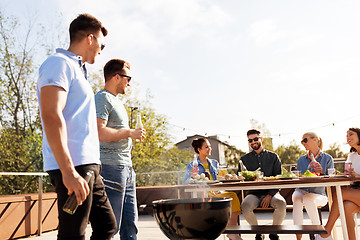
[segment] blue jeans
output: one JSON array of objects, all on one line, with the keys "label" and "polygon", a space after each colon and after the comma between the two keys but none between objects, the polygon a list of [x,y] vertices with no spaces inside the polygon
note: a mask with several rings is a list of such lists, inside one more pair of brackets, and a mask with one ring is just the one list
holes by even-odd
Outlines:
[{"label": "blue jeans", "polygon": [[106,189],[105,187],[106,192],[111,204],[116,219],[117,225],[117,229],[114,235],[120,231],[120,239],[125,240],[136,240],[137,238],[136,233],[137,235],[138,230],[137,226],[138,214],[136,196],[136,175],[132,167],[121,165],[102,165],[102,170],[101,175],[103,176]]}]

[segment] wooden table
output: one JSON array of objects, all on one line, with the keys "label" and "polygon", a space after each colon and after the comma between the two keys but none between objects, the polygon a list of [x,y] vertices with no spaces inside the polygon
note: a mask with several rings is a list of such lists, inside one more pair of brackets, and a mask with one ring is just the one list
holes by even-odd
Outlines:
[{"label": "wooden table", "polygon": [[327,187],[329,191],[328,190],[328,194],[331,195],[330,187],[334,186],[336,190],[336,195],[339,205],[341,223],[342,227],[343,237],[344,240],[348,240],[348,236],[347,232],[343,202],[341,191],[341,186],[346,186],[351,184],[351,182],[360,180],[360,178],[342,176],[330,177],[325,176],[321,177],[304,177],[295,179],[285,180],[280,180],[248,181],[243,182],[243,181],[217,183],[196,185],[194,184],[185,189],[185,192],[191,192],[193,197],[197,197],[197,193],[203,193],[209,191],[231,191],[248,190],[271,189],[289,188],[310,187]]}]

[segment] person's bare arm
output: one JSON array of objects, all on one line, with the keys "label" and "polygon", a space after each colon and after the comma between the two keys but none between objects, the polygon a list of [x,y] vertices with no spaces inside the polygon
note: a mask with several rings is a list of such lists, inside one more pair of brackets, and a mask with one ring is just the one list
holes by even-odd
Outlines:
[{"label": "person's bare arm", "polygon": [[145,137],[146,132],[145,129],[141,128],[135,129],[117,129],[109,127],[107,127],[107,120],[99,118],[97,118],[97,124],[98,128],[99,140],[103,142],[110,142],[117,141],[128,138],[137,139],[141,139],[142,141]]},{"label": "person's bare arm", "polygon": [[68,190],[69,195],[74,191],[79,205],[84,201],[89,193],[89,187],[85,180],[81,177],[75,169],[69,152],[67,138],[67,130],[65,120],[62,112],[65,106],[67,97],[67,92],[60,87],[54,86],[45,86],[41,88],[40,98],[41,114],[45,132],[50,147],[55,157],[57,163],[62,174],[63,183]]},{"label": "person's bare arm", "polygon": [[263,199],[260,204],[261,208],[268,208],[270,204],[271,198],[272,200],[272,196],[269,194],[267,195],[263,198]]}]

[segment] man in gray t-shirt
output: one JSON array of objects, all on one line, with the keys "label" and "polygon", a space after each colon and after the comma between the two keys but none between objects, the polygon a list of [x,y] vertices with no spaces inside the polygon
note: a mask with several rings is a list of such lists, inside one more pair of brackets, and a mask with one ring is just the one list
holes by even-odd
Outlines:
[{"label": "man in gray t-shirt", "polygon": [[102,165],[102,175],[106,184],[106,191],[114,212],[117,223],[117,230],[115,234],[120,231],[120,239],[137,239],[137,212],[136,189],[136,182],[135,173],[132,167],[131,153],[132,143],[132,139],[137,139],[141,140],[145,139],[146,130],[142,128],[134,129],[130,129],[128,116],[125,108],[122,102],[117,96],[119,94],[125,94],[127,89],[130,85],[130,64],[120,59],[112,59],[104,66],[105,87],[95,95],[97,121],[100,143],[100,158]]}]

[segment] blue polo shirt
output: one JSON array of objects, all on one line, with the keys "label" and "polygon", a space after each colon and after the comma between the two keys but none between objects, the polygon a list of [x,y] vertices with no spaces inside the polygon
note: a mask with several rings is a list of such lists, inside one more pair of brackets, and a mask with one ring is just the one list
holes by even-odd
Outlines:
[{"label": "blue polo shirt", "polygon": [[[71,155],[74,166],[89,164],[100,164],[99,145],[96,116],[96,111],[93,91],[89,83],[86,79],[86,71],[85,66],[81,63],[82,57],[63,49],[57,49],[55,54],[49,57],[41,66],[39,70],[39,76],[37,84],[37,93],[41,113],[40,98],[40,91],[43,86],[58,86],[65,90],[67,94],[67,99],[66,104],[63,110],[63,116],[66,122],[68,147]],[[52,151],[48,143],[46,134],[44,130],[43,135],[43,159],[45,171],[59,169]]]}]

